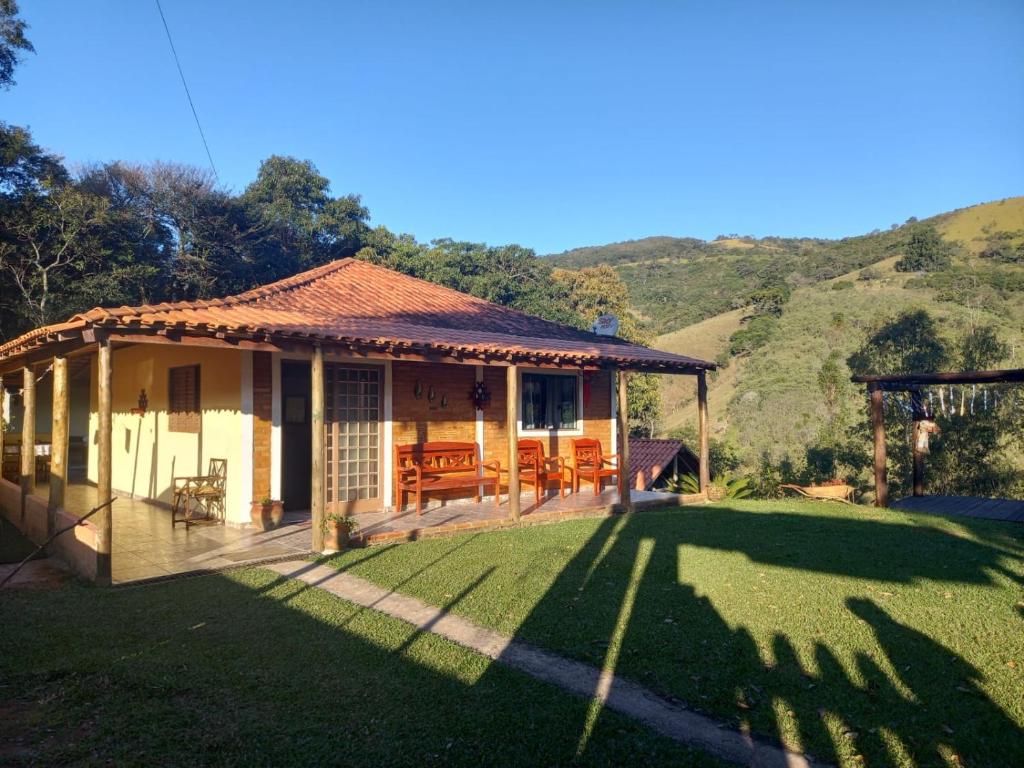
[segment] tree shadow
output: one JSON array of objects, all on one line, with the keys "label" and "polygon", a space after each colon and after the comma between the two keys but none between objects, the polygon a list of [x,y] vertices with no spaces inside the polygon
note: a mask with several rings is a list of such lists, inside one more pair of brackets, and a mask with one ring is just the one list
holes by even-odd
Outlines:
[{"label": "tree shadow", "polygon": [[[584,720],[588,703],[395,620],[353,607],[320,590],[305,590],[300,582],[279,583],[269,571],[248,570],[231,576],[213,575],[140,588],[101,591],[78,585],[31,596],[0,593],[0,613],[7,628],[0,639],[0,707],[5,713],[0,731],[4,764],[231,765],[503,765],[576,763],[577,736],[565,723]],[[649,764],[710,765],[714,763],[624,718],[610,717],[594,728],[594,748],[584,764],[619,765],[638,760]]]},{"label": "tree shadow", "polygon": [[[858,642],[847,643],[841,632],[816,632],[805,627],[792,638],[781,625],[765,639],[764,623],[755,634],[738,620],[728,621],[713,601],[684,580],[686,558],[697,548],[741,553],[755,563],[884,582],[936,581],[983,585],[1008,572],[1000,559],[1016,554],[938,530],[909,525],[785,514],[745,514],[722,507],[676,513],[675,524],[666,524],[667,514],[644,513],[604,521],[521,624],[515,636],[642,683],[664,697],[709,714],[732,727],[805,751],[826,762],[847,765],[1014,765],[1013,755],[1024,755],[1024,729],[987,694],[980,671],[952,649],[894,618],[873,596],[844,596],[842,586],[827,618],[860,633]],[[587,755],[589,731],[607,714],[600,710],[578,724],[581,755]],[[931,536],[929,551],[942,553],[932,559],[907,550],[907,536]],[[878,646],[864,641],[868,630]]]}]

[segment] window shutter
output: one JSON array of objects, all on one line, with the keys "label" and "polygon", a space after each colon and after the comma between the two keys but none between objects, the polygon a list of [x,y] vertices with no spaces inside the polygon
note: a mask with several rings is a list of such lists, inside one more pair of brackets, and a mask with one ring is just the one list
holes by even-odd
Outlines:
[{"label": "window shutter", "polygon": [[169,372],[169,386],[168,429],[173,432],[199,433],[201,424],[199,365],[171,368]]}]

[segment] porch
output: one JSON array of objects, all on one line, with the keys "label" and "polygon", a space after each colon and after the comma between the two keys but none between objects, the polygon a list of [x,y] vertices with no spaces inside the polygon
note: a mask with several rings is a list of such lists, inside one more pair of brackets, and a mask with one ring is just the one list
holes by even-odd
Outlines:
[{"label": "porch", "polygon": [[[151,501],[120,497],[115,502],[112,516],[113,534],[111,546],[112,583],[120,584],[214,571],[275,560],[308,556],[312,549],[311,514],[307,511],[286,513],[283,523],[273,530],[260,531],[251,526],[196,523],[189,527],[172,527],[168,507]],[[507,499],[497,508],[491,499],[476,503],[469,500],[458,500],[426,509],[418,517],[412,509],[355,514],[357,525],[349,545],[359,547],[446,536],[469,531],[480,531],[557,522],[576,518],[608,516],[623,511],[619,494],[615,489],[606,489],[598,496],[587,490],[562,498],[551,492],[538,507],[532,493],[521,495],[521,516],[518,523],[509,520]],[[635,490],[630,496],[634,511],[703,502],[705,497]],[[65,511],[74,517],[86,514],[95,503],[95,486],[77,481],[66,488]],[[32,507],[43,507],[47,501],[38,489],[30,497]]]},{"label": "porch", "polygon": [[[4,514],[38,544],[96,505],[98,514],[51,545],[78,573],[100,584],[219,567],[297,552],[322,552],[327,517],[358,516],[358,541],[368,543],[437,534],[469,527],[497,527],[582,514],[604,514],[656,500],[631,495],[628,429],[628,381],[632,373],[664,373],[696,377],[700,431],[700,487],[708,483],[706,374],[714,364],[526,316],[463,294],[358,261],[343,260],[239,296],[208,302],[90,311],[64,324],[40,328],[0,347],[7,476],[0,498]],[[430,445],[458,445],[465,455],[455,466],[502,468],[503,504],[455,502],[454,495],[475,496],[473,482],[426,493],[448,504],[421,517],[388,513],[398,501],[401,448]],[[586,492],[531,510],[532,498],[520,492],[520,441],[529,440],[541,457],[564,459],[567,467],[598,465],[603,479],[620,487],[597,498]],[[178,534],[166,520],[181,482],[201,484],[226,526]],[[274,502],[291,511],[309,510],[294,532],[272,537],[248,528],[252,509]],[[577,442],[586,442],[590,457],[570,454]],[[76,469],[90,485],[75,486]],[[49,493],[33,487],[49,480]],[[102,502],[117,497],[113,510]]]},{"label": "porch", "polygon": [[[114,504],[112,519],[111,565],[113,583],[124,583],[190,573],[212,571],[279,558],[304,557],[310,553],[311,528],[309,512],[289,513],[281,526],[273,530],[260,531],[250,526],[244,527],[211,523],[197,523],[186,528],[180,524],[172,529],[171,512],[166,506],[137,499],[118,497]],[[95,505],[96,488],[89,483],[71,483],[66,490],[65,509],[73,515],[83,516]]]}]

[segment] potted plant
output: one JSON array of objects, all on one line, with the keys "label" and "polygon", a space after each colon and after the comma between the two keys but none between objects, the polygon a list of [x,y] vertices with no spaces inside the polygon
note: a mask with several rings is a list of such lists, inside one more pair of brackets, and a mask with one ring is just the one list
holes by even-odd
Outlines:
[{"label": "potted plant", "polygon": [[324,519],[325,548],[329,550],[341,551],[347,546],[351,532],[359,526],[353,516],[337,513],[331,513]]},{"label": "potted plant", "polygon": [[268,498],[265,498],[259,501],[252,501],[250,510],[251,520],[254,525],[258,530],[263,531],[269,530],[277,527],[281,523],[284,514],[282,501]]}]

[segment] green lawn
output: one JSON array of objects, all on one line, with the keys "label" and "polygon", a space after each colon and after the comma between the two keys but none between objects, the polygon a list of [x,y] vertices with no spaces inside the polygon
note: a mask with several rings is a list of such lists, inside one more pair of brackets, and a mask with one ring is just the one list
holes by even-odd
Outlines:
[{"label": "green lawn", "polygon": [[826,761],[846,765],[1021,766],[1024,757],[1024,525],[952,521],[936,517],[814,503],[739,502],[473,535],[346,553],[331,560],[334,565],[550,649],[612,669],[729,722],[804,749]]},{"label": "green lawn", "polygon": [[587,739],[588,703],[436,637],[295,582],[283,585],[268,571],[251,569],[151,586],[104,590],[73,583],[55,591],[3,590],[0,597],[0,765],[234,766],[272,765],[463,766],[498,765],[620,765],[628,763],[694,766],[719,765],[620,716],[600,716]]}]

